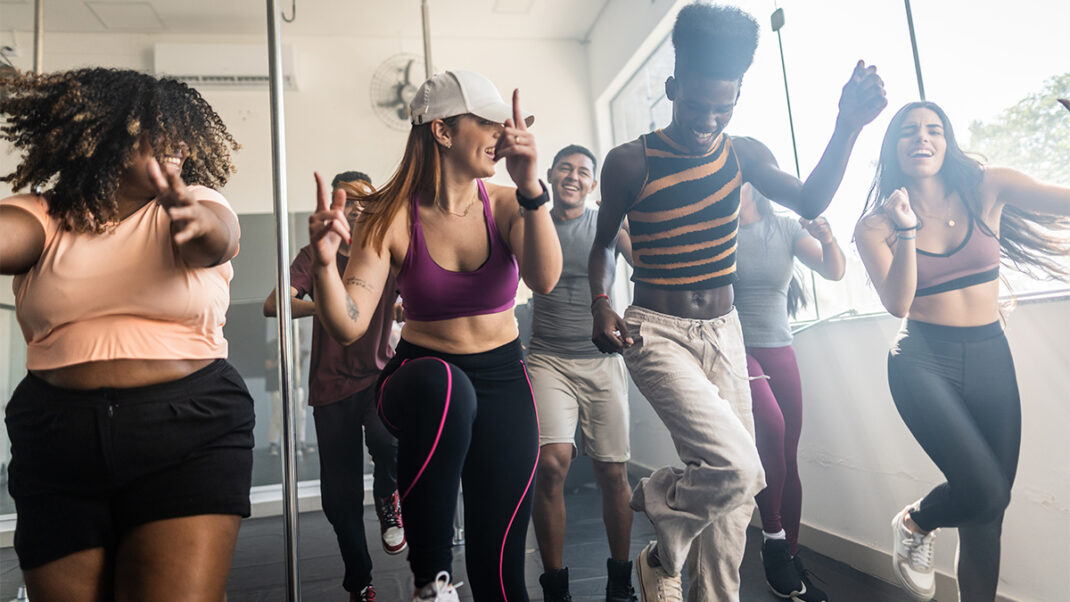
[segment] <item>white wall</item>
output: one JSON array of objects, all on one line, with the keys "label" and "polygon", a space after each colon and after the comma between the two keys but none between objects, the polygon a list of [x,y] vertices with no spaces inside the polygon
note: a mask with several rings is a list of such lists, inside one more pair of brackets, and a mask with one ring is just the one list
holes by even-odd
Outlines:
[{"label": "white wall", "polygon": [[[422,41],[416,38],[372,37],[363,34],[359,37],[315,36],[284,37],[283,42],[296,48],[300,90],[285,92],[288,192],[291,211],[311,210],[314,202],[313,170],[319,170],[329,177],[341,170],[356,169],[369,173],[377,184],[385,181],[394,170],[404,147],[406,135],[381,124],[370,108],[369,81],[377,65],[398,52],[422,54]],[[522,106],[536,115],[535,133],[544,174],[555,151],[570,143],[594,146],[593,111],[588,82],[586,50],[578,40],[444,39],[434,41],[433,56],[438,69],[465,68],[480,71],[492,79],[506,98],[514,87],[520,88]],[[239,213],[271,212],[271,168],[268,90],[206,90],[202,91],[243,147],[236,156],[238,171],[223,192]],[[45,65],[48,71],[91,65],[122,67],[152,72],[153,46],[155,42],[264,42],[266,36],[219,36],[49,33],[46,37]],[[13,167],[16,157],[1,149],[0,167],[7,174]],[[20,48],[32,48],[32,36],[24,31],[15,35]],[[19,67],[29,67],[32,58],[23,53]],[[503,165],[495,180],[508,182]],[[0,196],[9,192],[0,186]]]},{"label": "white wall", "polygon": [[[803,522],[814,528],[886,553],[890,551],[889,520],[895,513],[944,479],[910,434],[896,412],[887,387],[886,364],[888,345],[899,325],[899,320],[883,315],[821,324],[798,335],[795,345],[803,381],[805,416],[799,455],[800,470],[804,488]],[[1062,599],[1070,584],[1070,480],[1070,374],[1070,298],[1053,301],[1024,303],[1008,315],[1007,332],[1016,366],[1023,407],[1023,433],[1019,470],[1004,525],[1000,594],[1013,599],[1038,602]],[[633,461],[649,468],[679,463],[666,431],[643,398],[633,391],[632,416]],[[938,534],[936,548],[937,570],[952,575],[957,535],[953,529]]]},{"label": "white wall", "polygon": [[608,102],[671,30],[675,15],[688,0],[611,0],[606,6],[590,32],[587,44],[587,57],[590,75],[589,88],[595,111],[598,127],[598,145],[592,148],[603,156],[613,147]]}]

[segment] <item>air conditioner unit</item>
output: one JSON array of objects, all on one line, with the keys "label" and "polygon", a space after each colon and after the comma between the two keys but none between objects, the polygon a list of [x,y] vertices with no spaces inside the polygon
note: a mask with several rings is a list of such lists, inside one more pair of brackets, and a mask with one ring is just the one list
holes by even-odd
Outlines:
[{"label": "air conditioner unit", "polygon": [[[154,66],[156,75],[177,79],[197,88],[262,88],[269,86],[268,52],[266,44],[190,43],[156,43],[155,48]],[[282,60],[283,84],[286,90],[298,90],[295,66],[295,53],[290,45],[282,45]]]}]

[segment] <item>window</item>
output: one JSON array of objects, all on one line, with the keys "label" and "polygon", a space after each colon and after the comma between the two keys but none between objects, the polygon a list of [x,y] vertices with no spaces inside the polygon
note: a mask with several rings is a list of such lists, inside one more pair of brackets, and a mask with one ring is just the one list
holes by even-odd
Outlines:
[{"label": "window", "polygon": [[[890,105],[858,136],[843,180],[826,214],[847,259],[847,274],[841,282],[827,282],[806,272],[804,284],[816,302],[798,315],[799,320],[826,317],[850,309],[860,312],[884,312],[851,241],[853,228],[862,211],[876,165],[880,144],[890,119],[899,107],[919,97],[904,4],[898,0],[865,3],[866,20],[856,19],[860,4],[849,0],[786,6],[786,24],[781,32],[801,172],[804,179],[818,162],[834,130],[839,94],[858,58],[879,66]],[[962,147],[967,150],[984,145],[970,130],[975,121],[1021,132],[1044,142],[1070,153],[1070,115],[1060,114],[1064,137],[1052,142],[1049,130],[1030,129],[1028,120],[1014,124],[1002,112],[1030,95],[1052,90],[1054,78],[1061,76],[1061,97],[1070,97],[1070,73],[1058,28],[1070,19],[1070,5],[1033,0],[1016,3],[1012,13],[1003,5],[952,1],[912,4],[927,99],[938,102],[948,112]],[[754,62],[743,80],[739,105],[727,130],[729,134],[753,136],[767,145],[787,172],[795,169],[777,34],[770,30],[768,16],[775,8],[772,2],[739,1],[762,24],[761,38]],[[663,94],[663,81],[673,70],[672,41],[667,37],[610,102],[614,144],[621,144],[651,130],[669,125],[671,109]],[[1011,270],[1003,270],[1016,294],[1066,288],[1066,283],[1028,279]],[[998,162],[1044,178],[1044,168],[1023,153]],[[1049,181],[1070,185],[1070,177],[1064,174]],[[1050,162],[1070,171],[1070,155],[1066,160]],[[1066,113],[1051,100],[1051,114]],[[1019,145],[1025,149],[1038,143],[1030,138]]]}]

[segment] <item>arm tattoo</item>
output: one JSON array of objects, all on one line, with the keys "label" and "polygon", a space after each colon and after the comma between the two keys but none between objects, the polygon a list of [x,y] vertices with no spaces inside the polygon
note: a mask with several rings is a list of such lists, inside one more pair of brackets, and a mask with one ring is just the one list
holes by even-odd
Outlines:
[{"label": "arm tattoo", "polygon": [[350,319],[355,322],[359,319],[359,311],[355,303],[351,297],[346,293],[346,308],[347,314]]},{"label": "arm tattoo", "polygon": [[377,292],[377,289],[366,281],[362,279],[354,277],[349,277],[344,280],[344,284],[347,286],[354,285],[365,289],[371,292]]}]

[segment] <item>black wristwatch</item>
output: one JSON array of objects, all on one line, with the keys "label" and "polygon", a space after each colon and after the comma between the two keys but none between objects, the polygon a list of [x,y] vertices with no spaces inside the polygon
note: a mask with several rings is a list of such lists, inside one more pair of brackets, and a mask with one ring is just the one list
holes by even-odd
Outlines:
[{"label": "black wristwatch", "polygon": [[520,192],[518,187],[516,194],[517,200],[520,206],[527,210],[535,210],[546,203],[550,201],[550,195],[547,187],[540,178],[539,183],[542,189],[542,194],[534,198],[525,198]]}]

